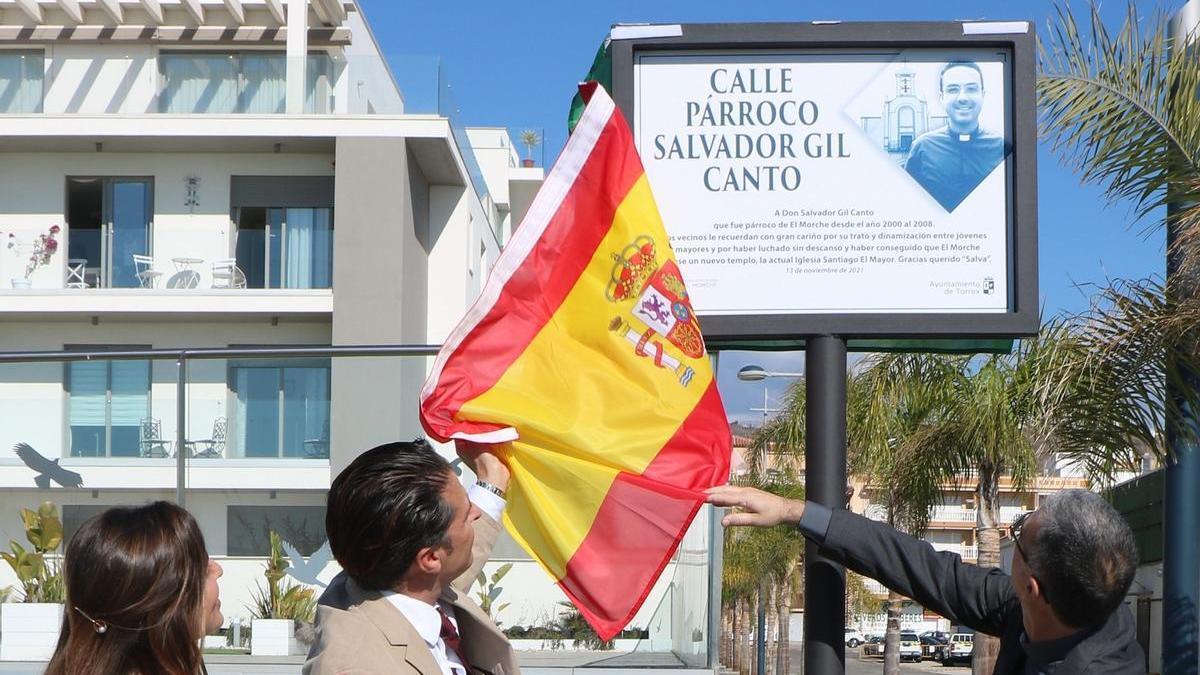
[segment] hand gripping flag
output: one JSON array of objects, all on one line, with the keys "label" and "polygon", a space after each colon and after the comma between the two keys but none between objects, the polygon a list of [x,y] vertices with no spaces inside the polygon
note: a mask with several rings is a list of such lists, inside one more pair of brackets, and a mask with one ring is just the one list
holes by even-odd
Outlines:
[{"label": "hand gripping flag", "polygon": [[580,87],[590,99],[576,129],[512,239],[499,258],[478,300],[446,341],[421,392],[421,421],[429,435],[444,442],[454,437],[482,442],[513,441],[505,456],[513,475],[504,521],[516,540],[544,567],[603,639],[612,638],[634,617],[704,500],[702,489],[727,481],[732,438],[697,322],[628,127],[605,90],[591,83]]}]

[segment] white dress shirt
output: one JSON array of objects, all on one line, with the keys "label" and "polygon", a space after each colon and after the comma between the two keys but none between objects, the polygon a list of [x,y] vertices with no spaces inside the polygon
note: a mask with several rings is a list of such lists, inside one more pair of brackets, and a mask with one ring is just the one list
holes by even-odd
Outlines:
[{"label": "white dress shirt", "polygon": [[[385,591],[381,595],[386,598],[402,613],[428,646],[443,675],[469,675],[457,655],[448,648],[441,636],[441,617],[438,611],[439,606],[448,617],[452,625],[458,630],[458,624],[453,605],[439,601],[436,606],[421,600],[391,591]],[[468,497],[474,505],[494,519],[499,520],[506,504],[505,500],[492,492],[472,483],[468,490]]]}]

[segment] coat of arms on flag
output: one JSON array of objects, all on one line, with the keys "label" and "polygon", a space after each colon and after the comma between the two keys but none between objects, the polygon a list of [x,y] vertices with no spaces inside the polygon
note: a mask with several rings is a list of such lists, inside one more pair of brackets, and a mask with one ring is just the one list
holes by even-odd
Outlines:
[{"label": "coat of arms on flag", "polygon": [[500,256],[478,300],[446,341],[421,392],[421,421],[429,435],[442,441],[457,437],[486,443],[512,441],[504,456],[513,475],[504,521],[513,537],[541,564],[604,639],[614,636],[634,617],[704,501],[703,489],[727,481],[731,452],[730,431],[688,292],[672,252],[627,124],[605,91],[593,84],[582,87],[591,98],[575,131],[514,236]]},{"label": "coat of arms on flag", "polygon": [[691,383],[694,371],[670,353],[664,341],[693,359],[703,357],[704,349],[699,326],[694,316],[678,265],[672,260],[667,260],[660,265],[657,256],[657,244],[650,236],[642,235],[618,254],[614,254],[615,264],[607,292],[608,299],[627,310],[625,315],[616,317],[609,323],[609,328],[632,343],[637,355],[650,357],[657,367],[671,369],[684,387]]}]

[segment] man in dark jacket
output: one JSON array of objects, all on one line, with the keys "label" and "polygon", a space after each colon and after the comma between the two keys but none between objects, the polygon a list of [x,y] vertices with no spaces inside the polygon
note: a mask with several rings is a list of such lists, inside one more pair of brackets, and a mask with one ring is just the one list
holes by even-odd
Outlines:
[{"label": "man in dark jacket", "polygon": [[768,527],[783,523],[797,525],[802,533],[820,546],[823,554],[958,623],[1001,639],[994,672],[999,675],[1145,674],[1145,657],[1136,639],[1133,618],[1123,601],[1136,571],[1137,555],[1133,534],[1121,516],[1098,495],[1084,490],[1066,490],[1047,497],[1036,511],[1014,523],[1015,552],[1011,577],[997,568],[986,569],[963,563],[957,554],[935,551],[930,544],[844,510],[787,499],[748,487],[722,486],[708,490],[710,503],[737,509],[724,517],[723,524]]}]

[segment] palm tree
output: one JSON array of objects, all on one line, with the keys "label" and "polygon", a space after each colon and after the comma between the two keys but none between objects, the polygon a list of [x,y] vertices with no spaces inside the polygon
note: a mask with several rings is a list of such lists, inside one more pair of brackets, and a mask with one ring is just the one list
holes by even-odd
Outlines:
[{"label": "palm tree", "polygon": [[541,136],[536,129],[526,129],[520,132],[519,137],[521,143],[527,147],[526,166],[533,166],[534,159],[532,155],[534,148],[541,144],[542,140]]},{"label": "palm tree", "polygon": [[[917,451],[907,441],[912,435],[936,419],[951,392],[949,376],[955,372],[951,361],[928,355],[907,355],[876,358],[848,378],[848,433],[851,472],[864,477],[874,484],[890,486],[882,495],[888,524],[920,537],[927,524],[931,507],[941,501],[941,485],[952,478],[956,465],[942,457]],[[782,413],[756,435],[745,456],[751,476],[764,476],[768,466],[781,477],[798,474],[805,445],[806,403],[804,382],[800,380],[789,389]],[[902,597],[893,592],[889,595],[887,639],[885,643],[885,673],[899,673],[899,638]],[[783,547],[784,541],[772,541],[770,547]],[[782,486],[775,484],[767,488],[779,493]],[[782,577],[777,577],[776,588],[783,586]],[[789,542],[800,540],[789,532]]]},{"label": "palm tree", "polygon": [[[884,518],[890,526],[919,538],[927,528],[931,508],[942,501],[942,485],[954,479],[956,467],[953,455],[931,453],[914,443],[929,427],[940,424],[954,392],[959,360],[927,354],[873,356],[851,377],[848,386],[848,424],[849,458],[852,473],[866,479],[869,484],[887,487],[871,498],[882,506]],[[888,616],[884,646],[884,674],[899,674],[899,641],[904,597],[890,589],[886,606]]]},{"label": "palm tree", "polygon": [[[723,611],[726,634],[732,637],[733,643],[724,642],[726,663],[741,673],[752,673],[756,657],[750,648],[756,644],[742,637],[756,635],[755,610],[761,602],[775,630],[767,632],[775,646],[774,674],[786,675],[789,665],[787,625],[790,614],[790,601],[794,572],[802,557],[803,541],[792,528],[782,526],[768,529],[742,528],[726,531],[723,576]],[[750,482],[757,487],[792,498],[803,499],[803,489],[789,476],[766,482]],[[768,672],[773,663],[768,660]]]},{"label": "palm tree", "polygon": [[[745,543],[744,547],[755,552],[753,556],[758,583],[756,591],[760,603],[773,598],[770,616],[775,628],[771,633],[775,648],[774,669],[775,675],[786,675],[790,667],[789,641],[789,623],[792,597],[795,593],[797,573],[802,566],[804,543],[791,527],[777,527],[764,530],[754,530],[739,535]],[[804,419],[801,412],[798,423],[792,414],[778,416],[762,427],[755,435],[745,457],[750,474],[741,481],[787,498],[803,500],[804,488],[799,476],[799,459],[803,453],[803,437]],[[789,413],[797,408],[797,396],[803,409],[803,383],[790,387],[787,404]]]},{"label": "palm tree", "polygon": [[[1105,29],[1096,6],[1092,6],[1086,34],[1070,10],[1064,7],[1040,46],[1038,90],[1043,136],[1052,139],[1054,150],[1080,173],[1082,180],[1101,185],[1112,202],[1130,201],[1138,219],[1166,210],[1166,219],[1148,221],[1148,229],[1168,227],[1171,274],[1166,284],[1153,280],[1119,281],[1099,291],[1091,309],[1078,321],[1080,348],[1070,369],[1125,410],[1125,416],[1101,415],[1109,423],[1099,428],[1065,426],[1057,432],[1076,449],[1092,446],[1082,459],[1091,471],[1111,475],[1117,466],[1132,464],[1144,452],[1169,462],[1166,438],[1172,435],[1191,436],[1193,427],[1183,423],[1182,405],[1196,406],[1197,322],[1200,306],[1196,285],[1200,273],[1200,136],[1200,61],[1193,50],[1171,48],[1167,22],[1161,11],[1139,21],[1136,5],[1130,2],[1126,22],[1115,35]],[[1091,396],[1102,409],[1105,398],[1083,391],[1084,398]],[[1070,401],[1081,392],[1063,392],[1063,401]]]}]

